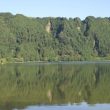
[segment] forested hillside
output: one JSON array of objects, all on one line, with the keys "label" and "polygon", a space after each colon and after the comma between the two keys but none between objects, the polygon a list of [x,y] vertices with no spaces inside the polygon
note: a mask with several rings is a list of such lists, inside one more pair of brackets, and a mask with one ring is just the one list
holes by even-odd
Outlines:
[{"label": "forested hillside", "polygon": [[0,13],[0,59],[7,61],[15,60],[22,61],[48,61],[75,60],[90,60],[105,59],[109,59],[110,57],[110,18],[96,18],[92,16],[86,17],[84,21],[79,18],[68,18],[70,19],[64,18],[59,18],[61,17],[55,18],[48,17],[44,18],[35,18],[27,17],[21,14],[13,15],[10,13]]}]

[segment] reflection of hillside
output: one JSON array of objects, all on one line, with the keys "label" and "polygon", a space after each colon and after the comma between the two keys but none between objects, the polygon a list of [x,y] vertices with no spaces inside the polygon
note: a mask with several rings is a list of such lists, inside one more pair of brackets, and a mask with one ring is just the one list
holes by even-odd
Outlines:
[{"label": "reflection of hillside", "polygon": [[[25,106],[29,104],[62,104],[70,102],[71,103],[78,103],[84,101],[84,100],[89,103],[110,103],[110,94],[109,90],[110,86],[110,81],[109,79],[110,75],[110,71],[109,64],[66,64],[58,64],[40,65],[34,64],[36,65],[26,64],[20,64],[16,65],[4,65],[0,67],[0,102],[1,106],[9,105],[13,107],[14,106]],[[51,91],[50,93],[52,98],[50,103],[48,96],[47,95],[49,90]]]}]

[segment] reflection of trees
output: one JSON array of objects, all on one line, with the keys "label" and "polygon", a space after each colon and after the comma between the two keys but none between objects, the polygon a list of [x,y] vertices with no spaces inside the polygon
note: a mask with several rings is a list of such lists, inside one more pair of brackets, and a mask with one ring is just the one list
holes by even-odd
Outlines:
[{"label": "reflection of trees", "polygon": [[53,64],[39,65],[23,64],[17,65],[4,65],[0,67],[0,89],[1,87],[0,94],[0,100],[1,104],[8,103],[6,102],[13,103],[24,102],[28,104],[28,103],[39,104],[43,103],[48,104],[50,103],[47,96],[47,93],[49,89],[51,92],[52,97],[52,101],[51,103],[60,103],[58,104],[71,102],[72,103],[76,102],[78,103],[85,100],[86,102],[91,103],[98,103],[96,102],[103,103],[110,102],[110,91],[109,93],[110,83],[109,79],[110,75],[109,73],[110,71],[109,64],[70,64]]}]

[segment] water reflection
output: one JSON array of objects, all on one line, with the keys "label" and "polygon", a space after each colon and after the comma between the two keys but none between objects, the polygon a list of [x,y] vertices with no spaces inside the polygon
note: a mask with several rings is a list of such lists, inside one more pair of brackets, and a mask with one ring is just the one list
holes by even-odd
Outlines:
[{"label": "water reflection", "polygon": [[70,103],[71,104],[75,103],[86,102],[89,104],[93,104],[102,103],[100,104],[106,103],[110,103],[110,64],[100,63],[93,63],[89,64],[87,63],[81,64],[75,63],[77,64],[69,64],[63,63],[59,64],[54,64],[15,64],[1,65],[0,68],[0,109],[7,110],[11,110],[14,108],[24,108],[29,105],[36,105],[47,104],[45,105],[52,104],[59,104],[57,105]]},{"label": "water reflection", "polygon": [[[82,102],[84,103],[69,105],[63,105],[57,106],[59,105],[55,105],[49,106],[51,105],[43,106],[31,106],[27,107],[24,109],[22,110],[110,110],[110,105],[108,104],[100,104],[90,105],[86,103]],[[13,109],[16,110],[20,110],[18,109]]]}]

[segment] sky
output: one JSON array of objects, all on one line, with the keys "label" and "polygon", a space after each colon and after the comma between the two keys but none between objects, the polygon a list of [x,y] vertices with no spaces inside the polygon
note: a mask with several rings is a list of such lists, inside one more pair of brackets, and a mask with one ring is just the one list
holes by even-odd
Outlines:
[{"label": "sky", "polygon": [[11,12],[13,14],[22,14],[26,16],[33,17],[67,17],[67,18],[71,17],[73,18],[78,17],[82,19],[83,19],[88,16],[103,17],[110,17],[110,0],[0,0],[0,12]]}]

